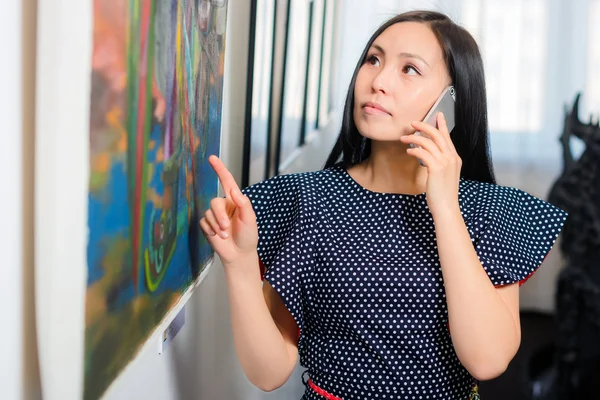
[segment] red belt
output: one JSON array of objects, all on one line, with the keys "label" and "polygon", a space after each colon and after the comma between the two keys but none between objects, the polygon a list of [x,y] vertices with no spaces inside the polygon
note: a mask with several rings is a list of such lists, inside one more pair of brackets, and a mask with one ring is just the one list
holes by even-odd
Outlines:
[{"label": "red belt", "polygon": [[[317,386],[309,377],[306,384],[315,392],[323,397],[328,400],[343,400],[336,396],[331,394]],[[469,400],[476,400],[480,399],[478,389],[478,385],[476,384],[472,387],[472,391],[470,395]]]},{"label": "red belt", "polygon": [[338,397],[331,394],[317,386],[312,380],[309,377],[306,383],[312,390],[323,397],[328,400],[342,400],[342,399]]}]

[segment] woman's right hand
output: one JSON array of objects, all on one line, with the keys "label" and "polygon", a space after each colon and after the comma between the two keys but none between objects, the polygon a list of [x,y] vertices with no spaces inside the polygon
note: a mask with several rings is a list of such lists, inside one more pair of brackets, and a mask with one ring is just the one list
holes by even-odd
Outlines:
[{"label": "woman's right hand", "polygon": [[200,220],[200,226],[213,250],[217,253],[225,266],[234,264],[256,254],[258,242],[258,232],[255,213],[248,197],[242,194],[233,177],[219,158],[213,155],[208,160],[218,177],[224,189],[226,197],[222,198],[218,197],[211,200],[210,207],[205,213],[205,217]]}]

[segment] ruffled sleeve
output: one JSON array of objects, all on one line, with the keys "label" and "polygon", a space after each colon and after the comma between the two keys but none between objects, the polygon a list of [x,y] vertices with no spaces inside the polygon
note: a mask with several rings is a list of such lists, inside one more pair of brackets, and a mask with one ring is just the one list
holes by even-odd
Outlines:
[{"label": "ruffled sleeve", "polygon": [[302,197],[304,174],[289,174],[274,177],[244,189],[242,192],[249,197],[256,215],[259,238],[257,250],[265,278],[278,293],[295,320],[302,333],[303,327],[306,303],[303,282],[312,265],[312,255],[310,241],[311,236],[308,232],[305,203]]},{"label": "ruffled sleeve", "polygon": [[474,245],[480,260],[490,279],[495,286],[505,285],[517,282],[521,285],[538,269],[555,243],[567,217],[567,213],[559,208],[547,202],[518,189],[496,185],[484,184],[481,188],[478,198],[480,212],[474,223],[478,232]]}]

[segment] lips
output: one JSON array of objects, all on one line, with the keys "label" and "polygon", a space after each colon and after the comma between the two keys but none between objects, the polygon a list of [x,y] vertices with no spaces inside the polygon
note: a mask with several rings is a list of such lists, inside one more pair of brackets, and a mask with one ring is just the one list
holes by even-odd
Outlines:
[{"label": "lips", "polygon": [[363,109],[364,109],[366,113],[371,114],[387,115],[391,115],[383,106],[378,103],[374,102],[368,102],[363,105]]}]

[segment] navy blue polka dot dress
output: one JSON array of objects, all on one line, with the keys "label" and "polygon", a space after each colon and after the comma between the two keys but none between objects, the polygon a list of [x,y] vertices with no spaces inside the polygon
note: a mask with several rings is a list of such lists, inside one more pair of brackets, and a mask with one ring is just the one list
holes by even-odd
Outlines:
[{"label": "navy blue polka dot dress", "polygon": [[[448,314],[432,216],[428,209],[425,194],[414,195],[379,193],[367,190],[356,182],[340,164],[325,170],[277,176],[242,190],[250,199],[257,217],[259,235],[258,254],[266,269],[264,277],[279,294],[297,323],[300,331],[299,345],[300,362],[317,388],[344,400],[390,399],[470,399],[476,382],[461,364],[454,351],[448,326]],[[461,179],[459,190],[460,208],[477,253],[493,285],[523,282],[538,268],[556,240],[566,218],[566,212],[519,189]],[[308,384],[303,399],[324,399]]]}]

